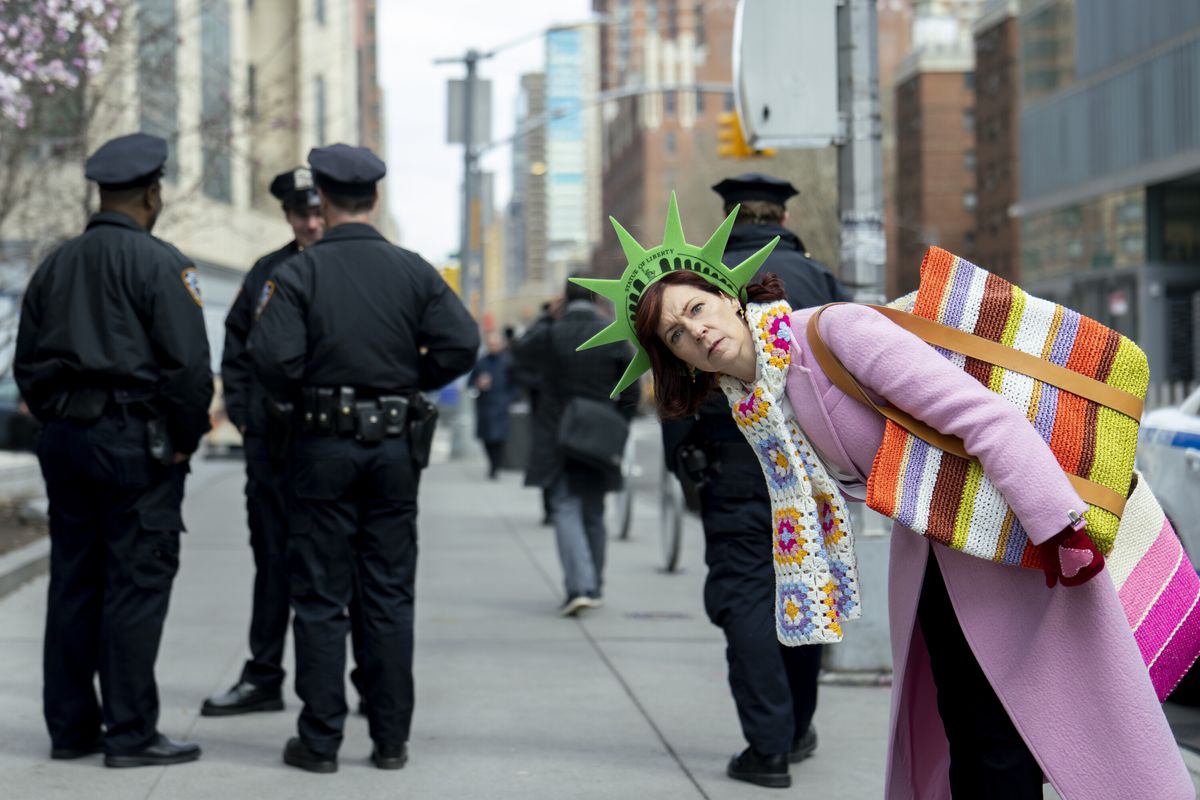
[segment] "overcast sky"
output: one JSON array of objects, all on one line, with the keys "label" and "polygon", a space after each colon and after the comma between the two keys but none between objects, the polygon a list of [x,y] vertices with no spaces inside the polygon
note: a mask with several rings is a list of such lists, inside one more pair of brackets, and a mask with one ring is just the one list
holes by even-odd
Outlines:
[{"label": "overcast sky", "polygon": [[[514,3],[497,0],[381,0],[378,4],[377,35],[380,83],[385,96],[389,207],[401,230],[401,245],[416,251],[436,265],[444,263],[449,253],[458,251],[462,169],[462,146],[446,144],[446,83],[449,78],[462,78],[465,68],[461,65],[434,66],[434,58],[460,56],[470,47],[485,51],[556,24],[583,21],[591,16],[591,0],[520,0]],[[492,80],[492,138],[508,136],[514,128],[519,75],[544,68],[544,39],[536,38],[503,51],[480,65],[479,75]],[[501,145],[484,158],[483,169],[496,173],[496,204],[503,207],[511,188],[511,148]]]}]

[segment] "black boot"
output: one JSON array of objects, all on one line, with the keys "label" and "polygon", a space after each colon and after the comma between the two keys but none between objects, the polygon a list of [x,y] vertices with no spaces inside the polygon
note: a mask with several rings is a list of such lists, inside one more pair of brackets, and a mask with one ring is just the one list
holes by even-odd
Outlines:
[{"label": "black boot", "polygon": [[735,779],[766,787],[779,788],[788,788],[791,784],[787,754],[774,754],[766,755],[758,753],[754,748],[750,747],[732,758],[727,769],[727,775]]},{"label": "black boot", "polygon": [[287,764],[310,772],[322,774],[334,773],[338,771],[338,765],[336,755],[330,756],[321,755],[309,749],[300,738],[294,737],[288,740],[283,753],[283,761]]},{"label": "black boot", "polygon": [[817,735],[814,726],[810,725],[805,733],[793,743],[793,746],[788,758],[789,763],[798,763],[810,757],[815,751],[817,747]]},{"label": "black boot", "polygon": [[403,768],[407,761],[407,751],[405,742],[395,745],[376,742],[371,753],[371,760],[378,769],[397,770]]},{"label": "black boot", "polygon": [[201,748],[193,743],[174,741],[159,733],[151,744],[137,751],[120,754],[108,754],[105,758],[105,766],[113,768],[119,768],[145,766],[160,766],[183,763],[198,760],[201,754]]},{"label": "black boot", "polygon": [[241,681],[223,694],[207,698],[202,704],[201,715],[208,717],[236,715],[262,711],[282,711],[285,706],[280,689],[267,689],[245,681]]}]

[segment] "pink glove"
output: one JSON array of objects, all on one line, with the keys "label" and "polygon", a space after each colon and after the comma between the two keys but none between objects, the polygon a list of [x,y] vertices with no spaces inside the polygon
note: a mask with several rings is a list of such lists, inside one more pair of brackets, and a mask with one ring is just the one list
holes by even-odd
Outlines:
[{"label": "pink glove", "polygon": [[1077,586],[1085,583],[1103,570],[1105,563],[1103,555],[1096,547],[1086,532],[1086,525],[1081,518],[1077,518],[1077,522],[1071,524],[1039,546],[1043,561],[1043,570],[1045,574],[1047,587],[1053,588],[1060,579],[1065,587]]}]

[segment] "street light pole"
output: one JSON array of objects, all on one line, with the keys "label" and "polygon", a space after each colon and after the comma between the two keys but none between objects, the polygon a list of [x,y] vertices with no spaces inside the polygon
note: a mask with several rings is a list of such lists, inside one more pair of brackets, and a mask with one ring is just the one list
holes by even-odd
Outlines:
[{"label": "street light pole", "polygon": [[466,75],[463,86],[463,199],[460,245],[460,283],[465,301],[469,309],[478,314],[483,310],[471,308],[475,298],[475,285],[473,211],[475,201],[475,177],[477,158],[474,146],[474,100],[477,69],[480,53],[474,49],[469,49],[464,57]]},{"label": "street light pole", "polygon": [[839,105],[846,122],[845,140],[838,149],[839,173],[840,257],[841,276],[856,286],[855,299],[864,302],[885,302],[885,244],[883,222],[881,123],[879,101],[876,0],[841,0],[837,14],[839,61]]}]

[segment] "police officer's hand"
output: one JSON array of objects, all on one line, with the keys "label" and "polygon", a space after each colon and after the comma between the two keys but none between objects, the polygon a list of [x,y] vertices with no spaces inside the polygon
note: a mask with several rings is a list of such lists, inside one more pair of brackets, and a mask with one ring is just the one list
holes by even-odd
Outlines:
[{"label": "police officer's hand", "polygon": [[173,462],[177,465],[185,462],[189,460],[190,454],[175,452]]}]

